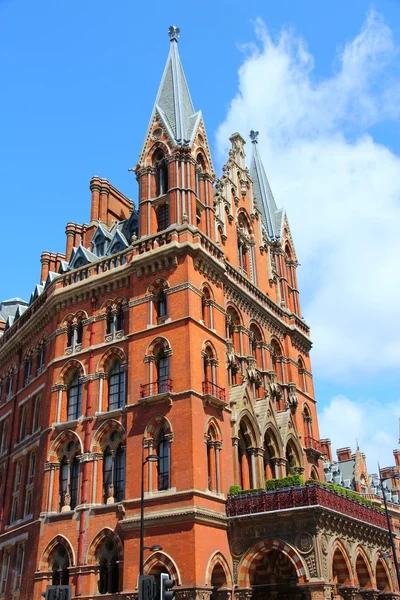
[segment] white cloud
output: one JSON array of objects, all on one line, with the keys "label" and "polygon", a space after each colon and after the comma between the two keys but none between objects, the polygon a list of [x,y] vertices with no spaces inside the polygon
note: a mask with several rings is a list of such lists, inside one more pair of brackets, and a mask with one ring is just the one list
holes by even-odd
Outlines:
[{"label": "white cloud", "polygon": [[378,459],[382,467],[394,465],[393,449],[397,448],[398,440],[398,416],[400,412],[400,400],[387,404],[371,399],[367,400],[352,400],[344,396],[335,396],[319,413],[319,423],[321,438],[330,437],[332,441],[332,458],[336,459],[336,449],[351,446],[354,452],[358,443],[361,451],[366,454],[369,472],[374,474],[377,470]]},{"label": "white cloud", "polygon": [[400,366],[400,285],[398,258],[400,254],[400,158],[388,148],[375,142],[366,128],[400,118],[400,85],[393,67],[398,51],[394,44],[391,32],[379,15],[371,11],[358,37],[344,47],[335,59],[336,70],[330,77],[317,79],[313,74],[314,60],[303,41],[289,31],[283,30],[277,40],[272,40],[261,20],[256,23],[257,44],[244,47],[245,57],[239,72],[238,92],[231,102],[226,119],[217,132],[217,145],[221,160],[227,154],[227,138],[236,130],[246,135],[252,128],[260,131],[259,148],[278,205],[286,208],[301,266],[299,272],[303,313],[312,328],[314,373],[318,376],[333,381],[362,378]]}]

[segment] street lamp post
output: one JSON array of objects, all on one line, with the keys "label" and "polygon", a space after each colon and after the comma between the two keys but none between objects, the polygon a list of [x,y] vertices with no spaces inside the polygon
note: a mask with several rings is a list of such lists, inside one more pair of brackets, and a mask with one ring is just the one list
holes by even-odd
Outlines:
[{"label": "street lamp post", "polygon": [[144,467],[146,463],[150,462],[159,462],[159,457],[155,454],[149,454],[145,460],[144,455],[144,438],[142,444],[142,458],[141,481],[141,493],[140,516],[140,552],[139,571],[139,575],[143,577],[144,555],[144,551],[148,549],[153,551],[162,550],[162,547],[158,545],[152,546],[150,547],[144,546]]},{"label": "street lamp post", "polygon": [[[383,486],[383,482],[393,477],[382,478],[379,463],[378,464],[378,471],[381,489],[382,489],[383,498],[385,511],[389,533],[390,543],[392,551],[398,585],[400,590],[400,572],[398,558],[396,549],[392,530],[390,517],[388,509],[385,491]],[[400,473],[396,473],[394,476],[395,479],[400,479]]]}]

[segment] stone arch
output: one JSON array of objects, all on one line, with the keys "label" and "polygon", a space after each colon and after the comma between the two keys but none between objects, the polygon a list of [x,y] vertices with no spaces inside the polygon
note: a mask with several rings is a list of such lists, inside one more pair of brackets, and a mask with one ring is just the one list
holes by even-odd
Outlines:
[{"label": "stone arch", "polygon": [[227,317],[228,315],[232,316],[233,320],[233,324],[236,326],[242,326],[243,324],[243,318],[241,312],[237,307],[236,305],[231,302],[229,302],[226,307],[226,313]]},{"label": "stone arch", "polygon": [[290,560],[296,572],[299,583],[305,583],[307,579],[305,567],[301,558],[291,546],[279,539],[265,539],[267,540],[262,540],[249,549],[239,564],[238,573],[238,587],[250,587],[250,574],[252,570],[254,571],[258,563],[262,560],[264,553],[270,550],[276,550],[282,553]]},{"label": "stone arch", "polygon": [[281,436],[275,424],[269,421],[266,426],[263,433],[263,441],[268,434],[274,443],[274,448],[276,452],[276,456],[283,456],[283,446]]},{"label": "stone arch", "polygon": [[288,460],[288,454],[292,449],[292,453],[296,461],[296,467],[303,467],[304,465],[302,448],[298,438],[291,432],[287,437],[285,443],[285,455]]},{"label": "stone arch", "polygon": [[227,560],[223,554],[219,551],[215,551],[211,556],[209,560],[206,568],[205,579],[205,586],[212,586],[212,577],[214,569],[219,565],[225,576],[226,585],[223,587],[227,587],[231,588],[233,586],[233,582],[231,570]]},{"label": "stone arch", "polygon": [[363,588],[373,588],[373,575],[369,560],[365,552],[361,546],[358,546],[354,553],[355,558],[354,563],[354,572],[358,580],[358,584]]},{"label": "stone arch", "polygon": [[240,222],[241,221],[245,221],[245,222],[249,236],[251,241],[254,241],[254,229],[249,215],[247,211],[244,207],[239,207],[236,213],[236,221],[239,226]]},{"label": "stone arch", "polygon": [[61,449],[66,443],[73,442],[78,445],[78,454],[83,454],[83,444],[81,439],[73,430],[68,429],[61,432],[56,438],[53,442],[50,448],[48,456],[50,461],[57,462],[59,457],[59,453]]},{"label": "stone arch", "polygon": [[259,335],[259,339],[256,341],[265,341],[265,338],[264,333],[262,328],[256,321],[252,320],[251,319],[249,326],[250,333],[251,332],[257,332]]},{"label": "stone arch", "polygon": [[149,296],[153,295],[162,289],[163,290],[167,290],[170,286],[168,280],[160,277],[152,281],[148,286],[146,295]]},{"label": "stone arch", "polygon": [[96,371],[100,373],[106,372],[115,358],[119,359],[122,365],[127,365],[127,357],[124,351],[120,348],[116,347],[112,347],[105,352],[100,359],[98,363]]},{"label": "stone arch", "polygon": [[312,466],[311,470],[310,471],[310,479],[317,481],[319,480],[319,476],[316,468],[314,467],[316,466]]},{"label": "stone arch", "polygon": [[392,582],[388,568],[386,562],[382,558],[378,558],[375,567],[375,576],[376,586],[379,591],[393,591],[393,587]]},{"label": "stone arch", "polygon": [[206,420],[205,425],[204,432],[205,438],[207,438],[209,434],[210,429],[212,429],[215,433],[215,440],[222,441],[222,435],[220,427],[218,423],[214,417],[210,417]]},{"label": "stone arch", "polygon": [[147,559],[144,564],[144,573],[147,574],[151,572],[152,568],[158,565],[162,565],[168,572],[170,576],[174,581],[176,585],[181,586],[181,578],[179,570],[174,560],[168,555],[164,552],[158,551],[150,555]]},{"label": "stone arch", "polygon": [[205,172],[209,172],[209,162],[207,158],[206,154],[203,149],[199,148],[198,147],[196,154],[196,163],[200,165],[204,173]]},{"label": "stone arch", "polygon": [[161,140],[157,140],[152,144],[151,148],[147,151],[146,162],[146,166],[153,166],[155,157],[160,150],[164,152],[165,157],[169,156],[171,153],[169,145],[165,141]]},{"label": "stone arch", "polygon": [[211,340],[207,339],[203,341],[201,352],[201,356],[204,358],[209,358],[210,360],[214,360],[216,365],[218,365],[218,355],[214,344]]},{"label": "stone arch", "polygon": [[173,441],[173,431],[171,423],[168,418],[161,414],[156,414],[158,415],[153,416],[151,420],[147,423],[144,434],[144,437],[149,439],[154,439],[156,436],[159,430],[163,427],[166,435],[171,435],[170,441]]},{"label": "stone arch", "polygon": [[236,426],[236,430],[235,434],[238,435],[242,424],[245,428],[244,432],[249,441],[252,447],[258,447],[258,436],[259,429],[258,424],[254,416],[250,412],[249,410],[245,408],[239,414],[237,418]]},{"label": "stone arch", "polygon": [[211,286],[207,283],[209,282],[203,282],[200,287],[200,290],[202,294],[206,296],[206,299],[211,300],[215,299],[214,298],[214,295]]},{"label": "stone arch", "polygon": [[59,383],[65,384],[68,380],[71,371],[78,370],[80,377],[85,377],[86,374],[84,366],[82,362],[75,359],[71,359],[65,363],[61,369],[59,373]]},{"label": "stone arch", "polygon": [[154,339],[150,343],[146,351],[146,356],[155,356],[156,349],[159,349],[169,355],[172,354],[172,348],[168,339],[162,337],[158,337]]},{"label": "stone arch", "polygon": [[120,434],[122,440],[126,440],[126,433],[124,428],[121,423],[114,419],[108,419],[99,427],[94,435],[91,446],[91,452],[102,452],[102,445],[103,441],[111,432],[116,431]]},{"label": "stone arch", "polygon": [[336,540],[331,547],[330,556],[330,562],[331,578],[334,583],[339,584],[353,584],[353,573],[351,563],[347,552],[342,543],[338,540]]},{"label": "stone arch", "polygon": [[106,312],[108,308],[112,306],[113,305],[117,305],[115,306],[121,305],[125,306],[127,303],[127,299],[122,296],[118,296],[114,299],[108,299],[104,301],[100,308],[100,309],[99,313],[102,314]]},{"label": "stone arch", "polygon": [[67,552],[70,566],[75,566],[75,554],[72,546],[68,538],[61,534],[58,534],[49,542],[43,552],[39,561],[38,571],[49,571],[49,561],[52,553],[56,547],[56,546],[60,544],[64,546]]},{"label": "stone arch", "polygon": [[82,309],[80,309],[74,313],[70,313],[66,316],[64,318],[62,322],[61,326],[64,327],[68,326],[70,323],[77,322],[82,320],[86,320],[88,319],[88,315],[86,311]]},{"label": "stone arch", "polygon": [[117,548],[120,559],[123,557],[123,545],[121,540],[117,533],[110,528],[109,527],[105,527],[96,534],[89,545],[86,556],[86,564],[91,565],[96,564],[96,552],[97,550],[107,538],[111,538],[114,542]]}]

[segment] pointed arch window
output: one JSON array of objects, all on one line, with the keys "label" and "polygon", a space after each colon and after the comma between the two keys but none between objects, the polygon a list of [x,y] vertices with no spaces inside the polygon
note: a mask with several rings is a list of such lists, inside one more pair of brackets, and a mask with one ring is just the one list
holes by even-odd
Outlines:
[{"label": "pointed arch window", "polygon": [[164,289],[160,289],[157,294],[155,303],[157,318],[158,320],[161,319],[165,318],[167,315],[167,296]]},{"label": "pointed arch window", "polygon": [[99,257],[103,256],[105,253],[105,239],[102,235],[98,235],[96,239],[96,240],[94,248],[94,253]]},{"label": "pointed arch window", "polygon": [[238,450],[238,461],[239,483],[243,489],[250,489],[255,487],[255,474],[254,455],[252,451],[251,443],[245,430],[243,423],[242,422],[239,429]]},{"label": "pointed arch window", "polygon": [[53,551],[49,562],[50,562],[52,577],[52,585],[69,585],[69,559],[67,551],[63,544],[58,544]]},{"label": "pointed arch window", "polygon": [[123,369],[119,360],[116,360],[112,368],[109,373],[108,398],[108,410],[110,411],[115,410],[121,408],[125,405],[125,372]]},{"label": "pointed arch window", "polygon": [[25,366],[25,385],[28,385],[30,381],[32,376],[32,372],[33,360],[32,356],[30,356],[26,359]]},{"label": "pointed arch window", "polygon": [[117,548],[114,541],[110,538],[107,538],[97,552],[97,558],[99,566],[99,572],[98,589],[100,594],[115,593],[119,591],[119,570],[118,561],[119,557]]},{"label": "pointed arch window", "polygon": [[210,292],[208,288],[204,287],[202,291],[202,320],[205,326],[209,328],[213,328],[212,300]]},{"label": "pointed arch window", "polygon": [[109,438],[109,443],[104,451],[103,458],[103,485],[104,503],[108,504],[115,502],[119,502],[124,499],[125,491],[125,450],[118,432],[114,431]]},{"label": "pointed arch window", "polygon": [[305,367],[302,359],[299,356],[298,363],[298,377],[300,388],[302,391],[307,392],[307,379]]},{"label": "pointed arch window", "polygon": [[78,419],[81,414],[82,410],[82,385],[80,380],[79,373],[76,371],[70,381],[67,388],[67,420],[69,421]]},{"label": "pointed arch window", "polygon": [[209,426],[206,438],[207,460],[207,486],[208,490],[218,493],[220,492],[220,454],[221,444],[214,426]]},{"label": "pointed arch window", "polygon": [[303,416],[305,432],[305,437],[310,439],[306,440],[305,439],[306,446],[308,441],[309,443],[311,438],[312,440],[313,438],[312,423],[312,419],[311,414],[309,408],[305,404],[303,411]]},{"label": "pointed arch window", "polygon": [[39,351],[37,366],[37,375],[38,375],[42,372],[44,368],[45,358],[45,342],[42,342],[40,346]]},{"label": "pointed arch window", "polygon": [[77,504],[79,483],[80,463],[77,455],[77,451],[74,443],[70,442],[66,448],[66,452],[63,456],[60,463],[59,480],[60,506],[61,511],[73,510]]},{"label": "pointed arch window", "polygon": [[81,348],[83,337],[83,327],[82,318],[77,322],[73,323],[69,323],[67,331],[67,347],[73,350],[71,351],[73,352],[77,351],[82,349]]},{"label": "pointed arch window", "polygon": [[170,488],[170,442],[166,435],[164,428],[161,428],[158,434],[157,441],[157,454],[159,458],[157,469],[157,490],[166,490]]},{"label": "pointed arch window", "polygon": [[156,154],[154,158],[155,171],[156,187],[156,197],[161,196],[167,193],[169,188],[168,166],[163,152],[159,150]]}]

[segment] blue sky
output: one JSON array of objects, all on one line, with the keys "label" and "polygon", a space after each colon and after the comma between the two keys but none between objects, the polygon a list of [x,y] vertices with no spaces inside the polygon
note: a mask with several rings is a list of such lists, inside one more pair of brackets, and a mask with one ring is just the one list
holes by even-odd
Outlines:
[{"label": "blue sky", "polygon": [[332,436],[334,446],[360,444],[374,462],[379,453],[381,463],[391,463],[391,451],[397,443],[397,418],[400,412],[398,377],[400,363],[399,288],[396,244],[400,191],[394,181],[400,153],[399,89],[400,7],[399,0],[364,1],[282,0],[278,3],[264,0],[203,2],[195,4],[179,1],[146,4],[123,0],[50,1],[0,0],[0,169],[2,184],[2,273],[0,299],[18,296],[27,299],[39,278],[41,250],[65,251],[64,227],[68,221],[86,222],[89,217],[89,179],[96,174],[106,178],[132,199],[136,199],[136,183],[128,168],[136,164],[168,51],[167,26],[175,24],[181,28],[180,53],[196,110],[202,109],[218,173],[222,164],[228,135],[238,128],[245,137],[250,128],[260,129],[260,148],[278,205],[286,206],[301,264],[300,277],[304,315],[312,327],[314,374],[323,436]]}]

